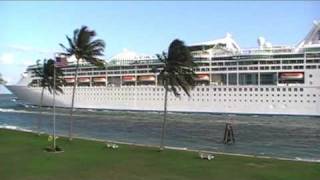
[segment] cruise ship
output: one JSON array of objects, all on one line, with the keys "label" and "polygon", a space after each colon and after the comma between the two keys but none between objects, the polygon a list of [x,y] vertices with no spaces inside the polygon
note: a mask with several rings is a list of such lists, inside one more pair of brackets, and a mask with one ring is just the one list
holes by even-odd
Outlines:
[{"label": "cruise ship", "polygon": [[[197,75],[196,79],[197,85],[191,92],[191,98],[181,92],[181,97],[176,97],[170,92],[168,98],[168,110],[178,112],[197,112],[239,114],[293,115],[320,116],[320,22],[315,21],[313,27],[304,39],[295,46],[275,46],[262,37],[258,37],[258,46],[254,49],[241,49],[229,33],[223,38],[211,41],[192,44],[188,46],[193,56],[194,60],[198,65],[195,71]],[[75,108],[152,111],[162,111],[164,103],[164,89],[159,80],[159,72],[154,72],[155,68],[161,69],[163,65],[154,55],[150,56],[133,52],[125,49],[123,52],[109,59],[104,69],[82,62],[80,66],[75,99]],[[41,87],[39,87],[39,78],[32,72],[36,65],[30,65],[22,75],[21,80],[15,85],[6,86],[9,90],[21,100],[27,103],[36,105],[40,104]],[[68,66],[62,68],[66,82],[63,88],[64,93],[56,96],[56,106],[69,108],[71,106],[72,88],[74,82],[75,62],[68,58]],[[44,106],[53,106],[53,96],[47,90],[44,94]]]}]

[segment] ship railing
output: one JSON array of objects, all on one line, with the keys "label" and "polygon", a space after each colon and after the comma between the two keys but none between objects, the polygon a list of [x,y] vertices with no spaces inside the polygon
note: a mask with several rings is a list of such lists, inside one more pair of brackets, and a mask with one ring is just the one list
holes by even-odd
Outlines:
[{"label": "ship railing", "polygon": [[248,55],[255,54],[259,54],[274,53],[290,53],[294,52],[293,49],[286,48],[280,49],[276,48],[278,49],[261,49],[263,50],[259,49],[247,49],[241,50],[241,54]]}]

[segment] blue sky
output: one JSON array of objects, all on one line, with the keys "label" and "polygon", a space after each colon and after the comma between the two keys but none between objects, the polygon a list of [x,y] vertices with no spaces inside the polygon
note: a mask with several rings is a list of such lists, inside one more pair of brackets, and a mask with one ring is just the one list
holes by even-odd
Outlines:
[{"label": "blue sky", "polygon": [[242,48],[256,47],[257,36],[263,36],[273,44],[288,45],[294,45],[306,35],[312,26],[312,20],[320,20],[320,2],[273,2],[269,1],[263,2],[226,2],[206,1],[200,2],[184,1],[170,2],[166,1],[158,2],[137,1],[127,2],[104,2],[100,1],[94,2],[75,1],[69,2],[0,2],[0,72],[11,84],[16,82],[27,65],[34,63],[38,59],[49,58],[53,56],[53,52],[61,50],[59,43],[66,43],[65,35],[72,35],[73,30],[85,24],[97,32],[99,38],[105,40],[106,44],[105,58],[108,58],[120,52],[125,48],[139,53],[152,54],[158,53],[167,48],[169,43],[175,38],[180,38],[188,44],[224,37],[228,31]]}]

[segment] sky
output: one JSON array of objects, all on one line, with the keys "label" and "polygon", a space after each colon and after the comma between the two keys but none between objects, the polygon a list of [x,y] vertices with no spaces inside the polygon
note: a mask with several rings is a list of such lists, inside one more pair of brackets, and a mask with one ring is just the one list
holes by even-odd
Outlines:
[{"label": "sky", "polygon": [[27,66],[35,63],[37,59],[52,58],[55,52],[61,52],[62,50],[58,43],[67,44],[66,35],[72,36],[73,30],[85,25],[97,32],[97,38],[103,39],[106,43],[105,58],[107,59],[126,49],[140,53],[153,55],[162,51],[166,51],[169,44],[173,39],[178,38],[189,44],[212,40],[224,37],[229,32],[241,48],[250,48],[257,47],[257,38],[262,35],[267,41],[277,45],[295,45],[304,38],[312,26],[314,20],[320,20],[320,2],[300,2],[294,1],[288,2],[284,1],[278,2],[267,1],[259,2],[252,1],[242,2],[237,1],[231,2],[207,1],[159,1],[124,1],[120,2],[104,1],[79,1],[59,2],[55,1],[37,2],[26,1],[8,2],[0,1],[0,72],[10,85],[16,83]]}]

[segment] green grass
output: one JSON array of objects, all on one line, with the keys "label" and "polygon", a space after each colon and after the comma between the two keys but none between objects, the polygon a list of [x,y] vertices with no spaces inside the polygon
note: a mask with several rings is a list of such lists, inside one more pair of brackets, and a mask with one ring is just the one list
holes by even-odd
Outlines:
[{"label": "green grass", "polygon": [[216,155],[216,159],[209,161],[199,159],[198,154],[194,152],[167,150],[160,152],[154,148],[142,147],[126,145],[120,145],[118,150],[105,149],[105,143],[85,140],[75,139],[71,142],[63,138],[58,139],[58,144],[63,148],[65,152],[57,154],[47,153],[42,150],[48,145],[47,136],[40,136],[30,133],[0,129],[0,179],[3,180],[47,180],[51,179],[58,180],[79,180],[83,179],[88,180],[102,179],[115,180],[135,180],[139,179],[152,180],[164,179],[173,180],[185,180],[189,179],[196,180],[268,180],[319,180],[320,176],[320,163],[313,163],[268,159],[263,159],[225,155]]}]

